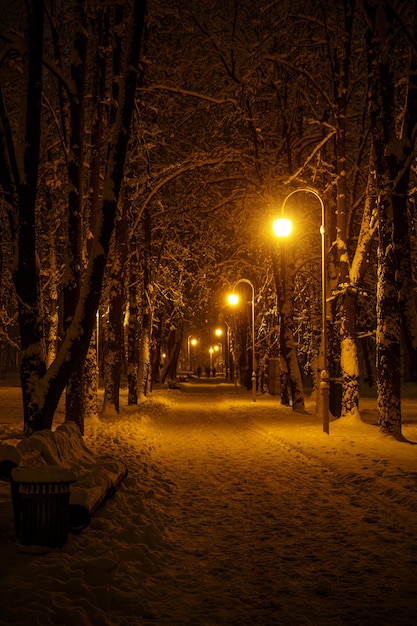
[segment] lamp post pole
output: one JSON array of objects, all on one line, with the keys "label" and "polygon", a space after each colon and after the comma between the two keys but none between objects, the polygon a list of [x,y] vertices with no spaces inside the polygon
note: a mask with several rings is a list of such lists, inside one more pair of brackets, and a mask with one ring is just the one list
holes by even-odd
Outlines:
[{"label": "lamp post pole", "polygon": [[227,361],[225,358],[223,347],[223,343],[221,340],[224,334],[222,329],[221,328],[217,328],[216,327],[215,332],[216,337],[220,340],[218,345],[220,346],[221,356],[220,354],[221,362],[221,368],[222,366],[221,373],[223,374],[224,369],[224,365],[225,365],[226,371],[226,381],[227,379]]},{"label": "lamp post pole", "polygon": [[193,370],[192,363],[192,346],[196,346],[198,342],[198,340],[191,335],[189,335],[187,339],[187,366],[189,371]]},{"label": "lamp post pole", "polygon": [[[322,300],[321,340],[321,366],[319,386],[321,410],[323,423],[323,431],[329,434],[329,376],[327,368],[327,318],[326,314],[327,296],[327,265],[326,261],[325,230],[326,223],[325,218],[325,210],[324,203],[320,195],[314,189],[308,188],[299,188],[287,195],[282,204],[282,215],[285,215],[285,205],[289,198],[296,193],[311,193],[319,200],[321,207],[321,225],[320,229],[321,237],[321,278]],[[282,233],[286,236],[290,232]],[[278,229],[274,228],[277,235]]]},{"label": "lamp post pole", "polygon": [[245,278],[243,278],[234,283],[233,292],[237,286],[242,283],[248,284],[251,288],[252,293],[251,302],[251,321],[252,343],[252,373],[251,377],[252,385],[252,397],[254,402],[256,402],[256,368],[255,345],[255,293],[254,286],[251,281]]},{"label": "lamp post pole", "polygon": [[229,324],[225,321],[226,327],[226,381],[232,380],[231,379],[231,375],[230,358],[230,328]]}]

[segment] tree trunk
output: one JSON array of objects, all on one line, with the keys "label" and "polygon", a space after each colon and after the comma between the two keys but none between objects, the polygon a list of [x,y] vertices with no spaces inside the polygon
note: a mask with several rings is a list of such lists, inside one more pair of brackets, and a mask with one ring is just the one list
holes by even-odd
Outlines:
[{"label": "tree trunk", "polygon": [[139,274],[138,245],[136,234],[131,232],[129,247],[129,269],[128,292],[128,312],[127,335],[127,371],[128,393],[128,405],[134,405],[138,403],[138,378],[139,356],[139,318],[138,295],[138,278]]},{"label": "tree trunk", "polygon": [[376,335],[378,403],[378,421],[381,431],[385,434],[401,435],[401,382],[400,341],[401,335],[398,305],[398,287],[396,279],[396,266],[392,239],[393,219],[390,198],[380,199],[379,214],[378,282],[377,295],[377,330]]},{"label": "tree trunk", "polygon": [[[342,318],[341,333],[342,338],[341,349],[341,371],[343,379],[343,386],[341,414],[346,415],[357,407],[359,403],[360,387],[359,363],[356,324],[358,305],[358,299],[361,295],[359,285],[360,285],[369,265],[369,253],[377,225],[376,208],[374,199],[376,194],[373,178],[370,174],[368,181],[367,192],[359,236],[349,271],[348,286],[342,297],[344,314]],[[374,171],[374,162],[371,156],[370,161],[370,170]]]},{"label": "tree trunk", "polygon": [[[351,46],[353,15],[353,1],[344,2],[344,20],[341,47],[342,52],[340,60],[336,55],[336,75],[338,80],[335,84],[335,101],[337,105],[336,162],[336,225],[335,250],[337,254],[336,264],[338,268],[337,285],[349,285],[348,221],[347,188],[346,174],[347,170],[346,147],[346,125],[350,76]],[[343,381],[342,392],[342,415],[349,412],[358,405],[359,397],[359,367],[356,334],[357,298],[356,289],[348,287],[337,301],[341,321],[340,334],[340,346],[336,346],[340,352],[340,362]]]},{"label": "tree trunk", "polygon": [[99,414],[98,383],[97,356],[97,337],[95,332],[93,334],[87,354],[85,363],[83,380],[84,386],[84,393],[83,393],[85,400],[84,406],[85,410],[85,419],[98,418]]},{"label": "tree trunk", "polygon": [[[405,363],[405,379],[417,382],[417,315],[414,285],[415,273],[413,266],[411,250],[411,234],[414,229],[413,225],[416,220],[416,212],[414,203],[409,202],[409,190],[410,168],[414,160],[410,158],[416,141],[417,119],[417,51],[415,46],[410,46],[410,69],[408,77],[408,90],[402,138],[403,151],[398,154],[394,152],[390,159],[391,176],[398,181],[395,187],[394,210],[395,237],[400,281],[399,301],[401,316]],[[414,10],[413,36],[416,42],[417,34],[417,10]]]},{"label": "tree trunk", "polygon": [[178,360],[180,352],[182,341],[182,329],[176,329],[174,328],[170,330],[168,341],[168,355],[166,363],[162,373],[161,379],[163,383],[168,379],[174,380],[176,377]]},{"label": "tree trunk", "polygon": [[42,70],[44,15],[44,0],[28,4],[28,74],[23,166],[24,170],[22,179],[19,178],[19,171],[12,166],[16,160],[16,148],[13,153],[9,144],[9,159],[17,193],[16,211],[18,215],[17,230],[17,265],[14,272],[14,281],[18,302],[18,311],[21,346],[20,376],[22,389],[25,434],[44,428],[44,412],[49,419],[50,409],[44,409],[44,397],[41,383],[46,371],[46,351],[39,278],[38,258],[36,251],[36,235],[35,212],[37,194],[41,124]]},{"label": "tree trunk", "polygon": [[378,255],[376,357],[377,359],[378,415],[379,426],[382,433],[401,437],[401,401],[400,348],[401,330],[398,297],[397,268],[394,234],[394,213],[391,178],[387,157],[391,151],[386,148],[395,137],[394,83],[390,58],[390,44],[393,36],[392,27],[383,7],[375,7],[373,3],[365,0],[363,6],[368,20],[367,43],[369,80],[370,84],[371,112],[371,124],[375,157],[376,185],[379,192],[378,211],[379,244]]},{"label": "tree trunk", "polygon": [[343,380],[342,389],[342,403],[341,414],[344,415],[349,413],[358,407],[359,397],[359,363],[356,334],[357,293],[354,288],[348,288],[343,297],[343,303],[344,315],[342,319],[341,339],[341,368]]},{"label": "tree trunk", "polygon": [[113,249],[113,263],[109,273],[108,314],[108,321],[105,332],[104,384],[104,410],[112,410],[119,414],[119,393],[123,362],[123,349],[124,345],[123,328],[125,301],[125,286],[127,255],[127,247],[129,220],[129,212],[130,202],[125,196],[122,206],[121,214],[116,222]]},{"label": "tree trunk", "polygon": [[56,242],[51,242],[50,253],[48,288],[48,320],[46,340],[47,351],[46,362],[48,368],[51,365],[56,356],[58,344],[59,330],[59,296],[58,298],[59,283],[58,270],[56,262],[56,249],[54,243]]},{"label": "tree trunk", "polygon": [[144,211],[143,220],[143,234],[142,271],[143,280],[142,291],[142,304],[141,308],[142,314],[142,321],[140,331],[139,365],[138,372],[138,395],[140,400],[149,394],[151,385],[151,356],[150,349],[152,328],[153,310],[152,260],[152,234],[151,213],[148,205]]},{"label": "tree trunk", "polygon": [[301,375],[297,357],[296,344],[293,331],[294,325],[294,314],[295,280],[296,271],[293,247],[282,244],[279,264],[275,254],[273,259],[274,273],[280,317],[280,356],[282,361],[280,370],[281,382],[281,403],[287,405],[291,403],[294,410],[304,409],[305,403]]}]

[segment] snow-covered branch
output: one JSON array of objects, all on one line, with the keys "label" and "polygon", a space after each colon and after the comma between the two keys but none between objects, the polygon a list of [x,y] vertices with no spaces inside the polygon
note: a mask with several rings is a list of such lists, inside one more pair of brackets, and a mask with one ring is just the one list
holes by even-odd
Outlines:
[{"label": "snow-covered branch", "polygon": [[221,105],[224,104],[231,104],[237,107],[237,103],[236,99],[228,97],[219,97],[211,96],[207,94],[186,89],[180,87],[172,86],[161,84],[154,84],[147,87],[143,87],[138,90],[142,92],[164,91],[181,95],[212,103]]}]

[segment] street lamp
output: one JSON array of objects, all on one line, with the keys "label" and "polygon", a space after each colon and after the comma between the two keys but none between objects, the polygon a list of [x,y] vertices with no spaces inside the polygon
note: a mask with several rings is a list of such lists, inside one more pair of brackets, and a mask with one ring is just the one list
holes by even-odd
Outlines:
[{"label": "street lamp", "polygon": [[[230,380],[229,379],[230,369],[230,327],[228,323],[224,319],[223,322],[225,324],[226,328],[225,352],[225,356],[224,360],[225,364],[225,373],[226,381]],[[215,331],[216,336],[220,338],[224,335],[224,331],[220,328],[216,328]]]},{"label": "street lamp", "polygon": [[[223,335],[223,330],[220,328],[216,328],[215,331],[214,331],[217,338],[221,339]],[[223,346],[221,342],[219,342],[219,344],[221,351],[221,372],[223,375]],[[227,365],[226,367],[226,380],[227,378]]]},{"label": "street lamp", "polygon": [[221,342],[214,344],[213,348],[216,353],[219,353],[219,355],[217,355],[217,366],[220,362],[221,372],[223,375],[223,347]]},{"label": "street lamp", "polygon": [[289,198],[296,193],[311,193],[319,200],[321,208],[321,225],[320,229],[321,237],[321,276],[322,298],[322,317],[321,340],[321,368],[319,385],[321,400],[321,407],[323,423],[323,431],[329,434],[329,375],[327,369],[327,340],[326,317],[327,291],[327,270],[326,259],[325,236],[325,209],[323,201],[321,197],[314,189],[308,188],[299,188],[288,194],[284,200],[282,206],[282,217],[274,221],[273,225],[274,233],[280,237],[286,237],[291,233],[292,225],[291,220],[285,217],[285,205]]},{"label": "street lamp", "polygon": [[187,363],[189,372],[192,368],[191,359],[191,348],[192,346],[196,346],[198,342],[197,339],[192,337],[192,335],[189,335],[187,339],[187,359],[188,363]]},{"label": "street lamp", "polygon": [[[251,304],[252,322],[251,326],[252,334],[252,393],[253,401],[256,402],[256,369],[255,346],[255,315],[254,311],[255,299],[255,292],[254,287],[251,281],[245,278],[242,278],[235,283],[232,290],[234,292],[236,288],[239,284],[244,283],[250,285],[252,292]],[[234,306],[238,303],[239,299],[238,295],[236,293],[232,293],[228,295],[228,301],[230,305]]]}]

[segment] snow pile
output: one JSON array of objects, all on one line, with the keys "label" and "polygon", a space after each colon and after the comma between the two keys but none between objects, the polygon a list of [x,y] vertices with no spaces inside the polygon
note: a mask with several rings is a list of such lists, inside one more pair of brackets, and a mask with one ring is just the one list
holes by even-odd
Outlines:
[{"label": "snow pile", "polygon": [[[96,455],[108,455],[126,462],[130,472],[115,494],[94,516],[89,527],[80,534],[71,536],[62,550],[39,556],[17,553],[8,486],[0,482],[0,573],[2,580],[0,624],[55,626],[137,626],[151,624],[170,626],[258,626],[370,624],[406,626],[414,624],[417,607],[417,533],[415,524],[417,471],[417,426],[415,398],[404,402],[404,437],[411,443],[402,443],[380,435],[377,428],[356,415],[330,423],[330,435],[323,434],[319,418],[311,411],[301,415],[279,406],[277,397],[259,396],[254,404],[248,392],[235,393],[232,386],[207,384],[182,384],[180,390],[158,391],[140,407],[125,407],[121,416],[106,417],[102,423],[86,424],[85,444]],[[5,444],[17,444],[19,435],[20,403],[15,389],[0,389],[1,416],[0,437]],[[361,417],[375,423],[375,400],[361,401]]]}]

